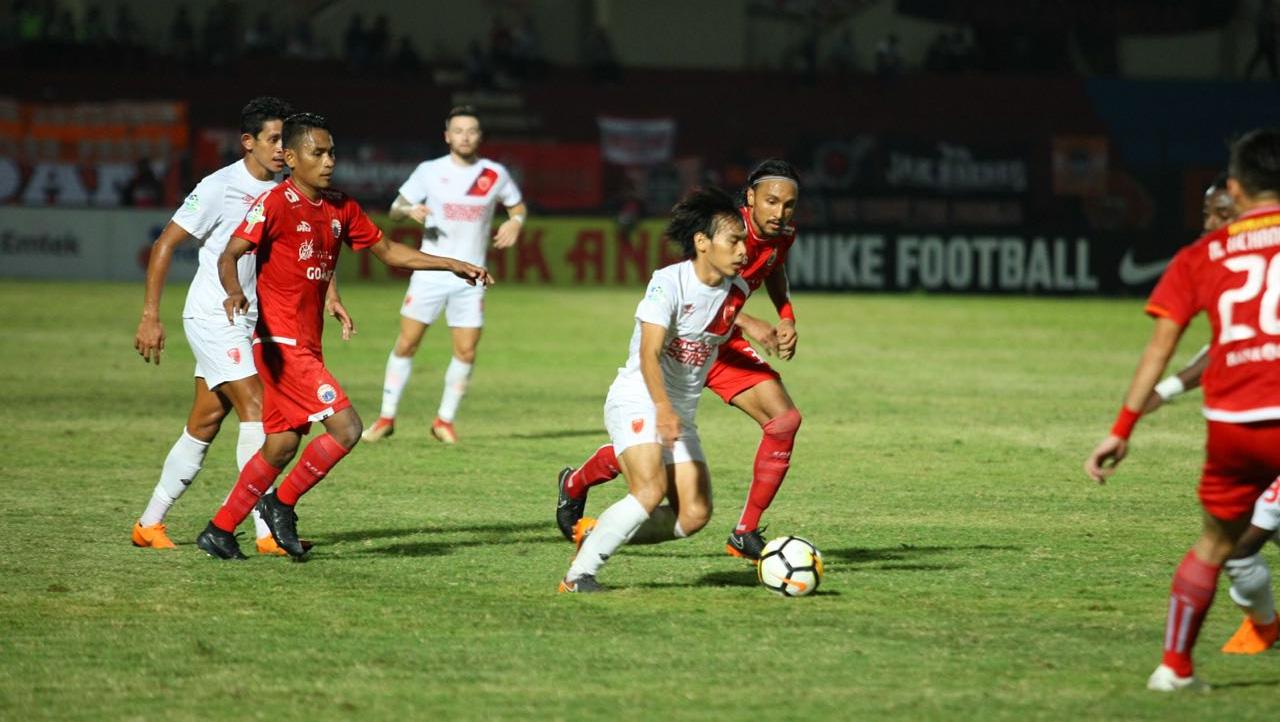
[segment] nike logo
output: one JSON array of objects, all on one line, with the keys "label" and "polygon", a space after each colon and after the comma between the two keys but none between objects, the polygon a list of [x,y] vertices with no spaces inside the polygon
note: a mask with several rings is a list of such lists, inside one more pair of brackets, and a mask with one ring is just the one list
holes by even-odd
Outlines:
[{"label": "nike logo", "polygon": [[789,585],[796,587],[798,591],[803,592],[808,588],[806,583],[788,578],[784,578],[782,581]]},{"label": "nike logo", "polygon": [[744,540],[740,537],[735,534],[730,536],[730,543],[735,547],[741,550],[745,550],[745,544]]},{"label": "nike logo", "polygon": [[1123,256],[1118,270],[1119,279],[1126,285],[1141,285],[1157,278],[1161,275],[1172,259],[1166,259],[1139,264],[1135,262],[1133,250],[1131,247]]}]

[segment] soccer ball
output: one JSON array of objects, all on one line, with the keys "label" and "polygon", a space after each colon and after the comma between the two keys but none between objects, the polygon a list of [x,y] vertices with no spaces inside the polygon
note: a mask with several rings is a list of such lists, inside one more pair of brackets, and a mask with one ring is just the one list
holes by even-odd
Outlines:
[{"label": "soccer ball", "polygon": [[757,568],[759,580],[770,591],[783,596],[793,597],[809,595],[819,587],[823,573],[823,563],[821,554],[811,542],[797,536],[782,536],[770,540],[763,549]]}]

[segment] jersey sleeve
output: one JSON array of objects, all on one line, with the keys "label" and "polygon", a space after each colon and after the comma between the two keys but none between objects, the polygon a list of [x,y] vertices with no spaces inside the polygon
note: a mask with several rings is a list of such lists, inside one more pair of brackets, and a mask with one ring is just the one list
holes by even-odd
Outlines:
[{"label": "jersey sleeve", "polygon": [[221,218],[222,192],[223,186],[210,178],[204,178],[186,198],[171,219],[190,235],[204,242],[218,225]]},{"label": "jersey sleeve", "polygon": [[635,316],[639,321],[658,325],[664,328],[669,328],[673,322],[678,301],[676,287],[673,281],[665,276],[655,273],[651,279],[644,297],[638,305]]},{"label": "jersey sleeve", "polygon": [[354,250],[361,250],[376,244],[382,237],[382,231],[369,217],[355,199],[347,198],[344,205],[346,230],[344,241]]},{"label": "jersey sleeve", "polygon": [[279,211],[278,204],[272,202],[275,197],[268,191],[257,198],[243,219],[232,234],[233,238],[243,238],[256,247],[261,245],[268,235],[268,230]]},{"label": "jersey sleeve", "polygon": [[428,176],[426,164],[419,164],[398,190],[399,195],[414,204],[421,204],[428,198],[428,188],[427,184]]},{"label": "jersey sleeve", "polygon": [[510,172],[503,166],[502,181],[497,193],[498,198],[504,207],[509,208],[520,204],[523,200],[521,192]]},{"label": "jersey sleeve", "polygon": [[1194,248],[1187,248],[1177,254],[1151,293],[1145,308],[1146,313],[1154,317],[1167,318],[1185,327],[1200,309],[1196,293],[1196,285],[1193,281],[1192,257],[1190,253]]}]

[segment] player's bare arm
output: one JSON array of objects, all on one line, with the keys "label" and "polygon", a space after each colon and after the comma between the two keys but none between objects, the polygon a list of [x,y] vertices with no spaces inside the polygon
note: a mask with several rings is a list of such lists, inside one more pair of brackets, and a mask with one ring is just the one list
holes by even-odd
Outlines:
[{"label": "player's bare arm", "polygon": [[384,236],[375,244],[370,247],[370,251],[386,265],[409,270],[448,270],[472,285],[482,283],[487,286],[493,285],[493,279],[484,268],[458,260],[423,253],[400,243],[393,243]]},{"label": "player's bare arm", "polygon": [[356,332],[354,321],[341,301],[338,288],[336,272],[332,277],[326,290],[325,307],[325,313],[338,320],[341,325],[341,340],[348,341]]},{"label": "player's bare arm", "polygon": [[666,340],[666,328],[655,324],[642,322],[639,357],[641,374],[651,399],[656,407],[655,418],[656,430],[662,445],[669,448],[673,446],[680,433],[680,419],[668,397],[661,367],[660,359]]},{"label": "player's bare arm", "polygon": [[179,225],[170,220],[153,244],[149,258],[146,273],[144,303],[141,317],[135,336],[135,348],[145,362],[153,362],[158,366],[165,343],[165,331],[159,315],[159,304],[171,262],[174,249],[186,240],[189,234]]},{"label": "player's bare arm", "polygon": [[410,201],[402,195],[397,195],[389,210],[389,216],[395,220],[402,220],[408,218],[413,220],[420,224],[425,224],[427,218],[430,214],[428,207],[424,204],[418,203],[416,204]]},{"label": "player's bare arm", "polygon": [[778,345],[777,352],[780,359],[789,360],[794,356],[798,339],[794,320],[786,309],[790,309],[789,285],[784,264],[775,267],[766,279],[764,284],[769,296],[780,316],[776,329],[776,333]]},{"label": "player's bare arm", "polygon": [[772,355],[778,352],[778,336],[775,328],[762,319],[740,312],[735,323],[750,340],[761,346],[768,355]]},{"label": "player's bare arm", "polygon": [[[1172,356],[1185,327],[1167,318],[1157,318],[1152,336],[1142,355],[1124,400],[1124,408],[1136,414],[1138,409],[1143,409],[1154,392],[1154,387]],[[1101,441],[1085,461],[1084,468],[1087,475],[1100,484],[1104,483],[1127,454],[1127,440],[1113,432]]]},{"label": "player's bare arm", "polygon": [[229,322],[233,323],[236,313],[243,315],[249,311],[249,303],[240,284],[237,268],[237,261],[254,246],[246,239],[233,235],[218,260],[219,279],[228,295],[223,304]]},{"label": "player's bare arm", "polygon": [[1185,366],[1174,375],[1159,382],[1155,388],[1156,393],[1152,395],[1143,411],[1144,415],[1157,409],[1178,395],[1200,386],[1202,377],[1209,364],[1208,352],[1209,346],[1205,345],[1200,351],[1189,360]]},{"label": "player's bare arm", "polygon": [[518,239],[520,231],[527,217],[527,208],[523,202],[508,208],[508,219],[501,224],[495,234],[494,247],[498,249],[505,249],[515,244]]}]

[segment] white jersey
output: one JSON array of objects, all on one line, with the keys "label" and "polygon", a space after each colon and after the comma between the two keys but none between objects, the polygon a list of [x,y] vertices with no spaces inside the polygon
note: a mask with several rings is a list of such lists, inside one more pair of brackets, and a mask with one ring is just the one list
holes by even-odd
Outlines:
[{"label": "white jersey", "polygon": [[429,210],[421,248],[423,252],[484,266],[495,207],[499,201],[508,208],[519,204],[523,197],[504,165],[482,158],[470,165],[459,165],[448,155],[420,163],[399,190],[399,194],[413,204],[425,204]]},{"label": "white jersey", "polygon": [[691,261],[685,261],[656,270],[635,313],[636,321],[626,365],[619,370],[609,392],[610,400],[652,402],[641,373],[639,359],[642,323],[656,324],[667,329],[660,365],[668,397],[678,414],[687,421],[693,421],[697,403],[720,345],[732,333],[735,319],[751,291],[741,277],[727,278],[715,286],[708,286],[697,278]]},{"label": "white jersey", "polygon": [[[197,271],[188,292],[183,312],[183,318],[226,318],[223,303],[227,296],[219,278],[217,263],[233,232],[243,219],[255,199],[276,185],[276,180],[259,180],[250,174],[243,160],[239,160],[203,178],[173,216],[172,221],[201,242]],[[256,254],[246,253],[238,261],[239,280],[249,304],[247,327],[251,329],[257,316],[256,289]]]}]

